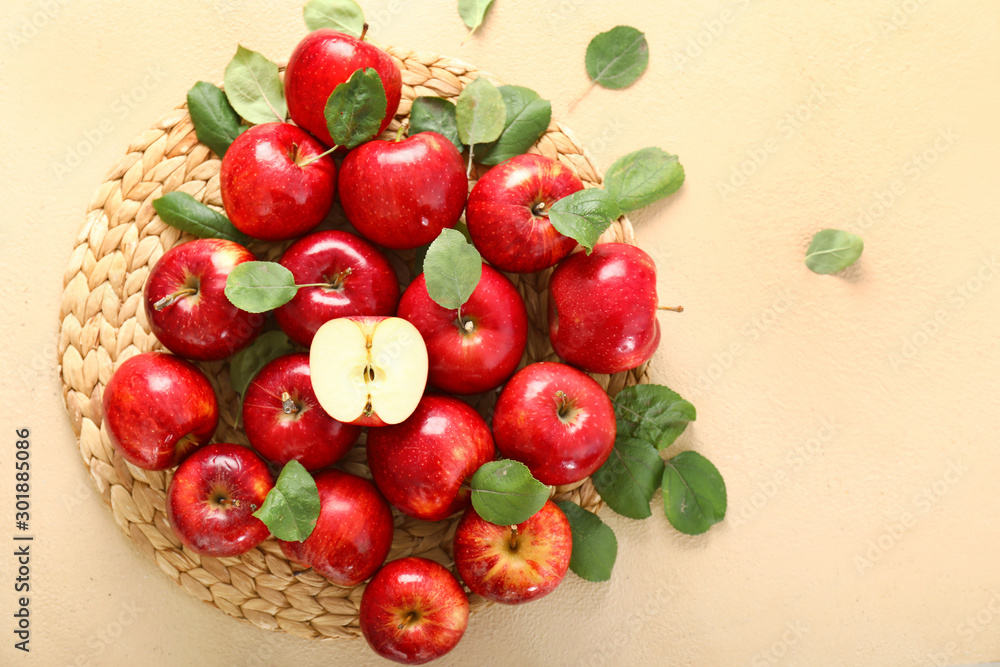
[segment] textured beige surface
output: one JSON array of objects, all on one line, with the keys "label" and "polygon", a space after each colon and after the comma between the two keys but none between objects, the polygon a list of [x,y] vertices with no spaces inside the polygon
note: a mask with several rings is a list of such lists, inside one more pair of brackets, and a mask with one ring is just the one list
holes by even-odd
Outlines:
[{"label": "textured beige surface", "polygon": [[[731,513],[725,524],[696,540],[675,534],[660,513],[643,523],[605,516],[619,534],[620,556],[612,582],[595,586],[572,577],[550,597],[519,609],[493,607],[475,617],[462,644],[442,664],[459,664],[928,665],[1000,659],[1000,522],[997,517],[1000,288],[1000,177],[993,153],[1000,142],[1000,6],[987,0],[811,3],[701,2],[496,1],[487,26],[466,44],[451,0],[365,1],[376,40],[462,57],[506,80],[538,89],[604,167],[629,150],[656,144],[681,155],[689,180],[677,197],[634,216],[639,239],[661,265],[661,298],[688,308],[682,316],[664,314],[664,342],[653,372],[698,405],[699,419],[679,443],[710,456],[728,480]],[[13,428],[29,426],[33,442],[32,665],[188,664],[194,661],[228,665],[375,664],[364,644],[312,642],[260,632],[194,600],[129,545],[90,486],[59,399],[54,359],[62,272],[91,192],[133,137],[179,100],[196,79],[218,80],[238,41],[280,59],[303,33],[298,5],[258,1],[147,3],[52,1],[5,4],[0,26],[0,70],[3,215],[0,234],[3,393],[0,440],[0,538],[11,542]],[[581,57],[590,36],[621,22],[647,31],[653,57],[648,75],[627,91],[593,90],[570,114],[567,104],[586,86]],[[862,233],[868,245],[860,264],[840,278],[814,276],[800,262],[811,232],[828,225]],[[12,557],[0,556],[0,616],[13,625]],[[10,629],[1,622],[0,664],[16,664]]]}]

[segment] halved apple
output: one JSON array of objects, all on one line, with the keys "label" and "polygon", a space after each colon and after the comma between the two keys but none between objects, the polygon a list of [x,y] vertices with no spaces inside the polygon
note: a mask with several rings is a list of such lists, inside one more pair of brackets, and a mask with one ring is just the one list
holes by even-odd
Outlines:
[{"label": "halved apple", "polygon": [[365,426],[381,426],[401,423],[415,411],[426,386],[428,371],[428,357],[425,344],[418,330],[406,320],[395,317],[368,317],[352,316],[328,321],[317,330],[310,349],[310,371],[314,392],[323,409],[338,421]]}]

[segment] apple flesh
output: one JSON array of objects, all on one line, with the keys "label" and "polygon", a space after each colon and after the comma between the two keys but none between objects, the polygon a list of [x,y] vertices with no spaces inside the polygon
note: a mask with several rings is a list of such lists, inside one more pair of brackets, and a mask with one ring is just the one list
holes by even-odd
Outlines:
[{"label": "apple flesh", "polygon": [[391,508],[369,480],[331,468],[314,476],[319,493],[321,506],[320,514],[315,527],[307,539],[301,542],[279,540],[279,545],[287,558],[310,566],[334,584],[345,587],[355,586],[371,576],[382,565],[390,550],[394,528]]},{"label": "apple flesh", "polygon": [[399,305],[398,315],[412,323],[420,332],[426,342],[429,360],[429,383],[446,392],[456,394],[472,394],[493,390],[509,378],[521,361],[527,342],[528,317],[524,301],[509,279],[491,267],[484,265],[479,283],[466,303],[462,306],[460,320],[457,311],[444,308],[432,300],[428,294],[424,274],[419,275],[405,291]]},{"label": "apple flesh", "polygon": [[336,185],[336,168],[331,156],[319,157],[327,148],[302,129],[291,124],[274,122],[257,125],[240,134],[233,142],[223,157],[220,174],[220,186],[224,209],[235,227],[249,236],[268,241],[290,239],[308,232],[324,219],[332,207]]},{"label": "apple flesh", "polygon": [[219,412],[216,394],[206,376],[191,363],[172,355],[160,352],[146,352],[132,357],[123,363],[111,377],[102,395],[103,422],[112,443],[126,461],[146,470],[165,470],[176,465],[197,448],[208,443],[218,425]]},{"label": "apple flesh", "polygon": [[370,647],[381,657],[408,665],[424,664],[445,655],[457,645],[467,628],[470,609],[466,593],[452,574],[440,564],[424,558],[408,557],[387,563],[367,585],[362,595],[359,614],[362,633]]},{"label": "apple flesh", "polygon": [[574,254],[562,261],[550,278],[548,307],[549,333],[554,350],[564,361],[587,372],[612,374],[632,369],[650,360],[660,343],[660,328],[657,318],[656,268],[652,258],[644,251],[634,246],[620,243],[598,244],[589,256],[582,252]]},{"label": "apple flesh", "polygon": [[319,29],[308,34],[296,47],[289,58],[284,77],[284,87],[289,113],[293,121],[329,146],[335,145],[328,129],[324,111],[329,97],[337,86],[349,80],[357,69],[372,68],[379,74],[387,99],[387,108],[378,133],[384,132],[396,113],[400,102],[402,85],[400,69],[388,54],[371,43],[331,29]]},{"label": "apple flesh", "polygon": [[348,317],[329,321],[317,331],[310,349],[310,368],[313,387],[321,406],[337,421],[365,426],[382,426],[401,423],[416,409],[426,385],[428,366],[427,350],[419,331],[407,321],[397,317]]},{"label": "apple flesh", "polygon": [[454,541],[454,557],[459,574],[470,590],[491,601],[507,604],[519,604],[540,598],[552,592],[566,576],[572,552],[572,535],[569,521],[559,507],[549,500],[538,512],[526,521],[515,526],[499,526],[482,519],[471,506],[457,525]]},{"label": "apple flesh", "polygon": [[402,423],[369,431],[367,442],[367,460],[376,485],[391,504],[403,513],[416,518],[431,521],[441,520],[469,506],[471,490],[462,484],[482,465],[494,459],[494,442],[488,426],[479,413],[467,404],[455,398],[435,395],[429,395],[422,398],[414,413]]},{"label": "apple flesh", "polygon": [[461,155],[452,142],[436,132],[422,132],[400,141],[375,140],[362,144],[348,153],[341,166],[339,186],[341,202],[346,216],[362,236],[382,246],[397,249],[410,249],[432,242],[444,228],[453,228],[464,211],[468,193],[466,168]]},{"label": "apple flesh", "polygon": [[144,289],[144,307],[151,331],[166,348],[184,358],[196,360],[221,360],[248,346],[258,336],[266,321],[264,315],[243,311],[231,303],[224,293],[227,277],[237,265],[257,259],[249,250],[234,242],[218,239],[198,239],[174,247],[163,254],[150,271]]},{"label": "apple flesh", "polygon": [[298,460],[308,471],[314,471],[331,465],[343,457],[352,447],[360,435],[361,427],[341,423],[328,415],[318,403],[311,383],[308,353],[296,353],[277,358],[263,367],[248,386],[243,402],[242,413],[245,433],[250,443],[259,454],[272,463],[282,467],[290,460]]},{"label": "apple flesh", "polygon": [[529,365],[517,372],[505,386],[496,403],[493,422],[495,443],[502,456],[523,462],[536,479],[547,485],[562,485],[577,482],[589,476],[603,464],[613,450],[616,434],[616,422],[612,402],[599,384],[587,375],[567,365],[553,362],[540,362]]},{"label": "apple flesh", "polygon": [[297,241],[287,249],[279,262],[292,272],[297,285],[325,284],[322,287],[300,287],[292,300],[274,311],[275,318],[281,328],[293,340],[308,347],[320,326],[329,320],[350,316],[390,316],[395,314],[399,298],[399,283],[394,270],[380,250],[357,235],[342,231],[329,230],[312,233]]},{"label": "apple flesh", "polygon": [[479,179],[469,196],[466,219],[472,241],[484,258],[500,270],[518,273],[533,273],[554,265],[576,247],[577,241],[558,232],[549,221],[548,211],[555,202],[582,189],[584,183],[567,167],[542,155],[524,154],[510,159],[492,168]]},{"label": "apple flesh", "polygon": [[198,554],[217,557],[238,556],[256,546],[270,535],[266,525],[252,514],[263,505],[268,492],[274,487],[274,481],[265,462],[248,448],[236,444],[220,443],[202,448],[186,459],[175,471],[167,490],[167,517],[176,534],[183,544]]}]

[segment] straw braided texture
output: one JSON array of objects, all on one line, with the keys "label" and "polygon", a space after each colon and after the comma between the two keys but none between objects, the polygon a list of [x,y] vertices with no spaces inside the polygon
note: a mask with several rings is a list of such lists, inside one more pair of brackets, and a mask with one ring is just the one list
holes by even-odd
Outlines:
[{"label": "straw braided texture", "polygon": [[[101,393],[116,368],[131,356],[162,347],[150,332],[142,304],[142,289],[149,271],[166,250],[192,238],[160,221],[151,201],[171,191],[182,191],[207,204],[220,207],[219,158],[198,141],[184,104],[160,117],[153,127],[137,137],[94,194],[64,275],[59,351],[65,404],[84,461],[103,500],[110,506],[115,521],[140,551],[193,596],[264,629],[284,631],[309,638],[359,637],[358,608],[363,587],[341,588],[287,560],[273,537],[239,558],[205,558],[183,547],[166,521],[165,494],[172,472],[149,472],[126,463],[111,444],[102,422]],[[387,48],[402,70],[403,90],[399,112],[386,134],[393,134],[409,111],[413,98],[424,95],[454,98],[478,73],[473,67],[451,58]],[[452,567],[451,544],[457,519],[432,524],[395,513],[395,534],[389,560],[416,554]],[[547,272],[528,276],[509,275],[524,296],[531,323],[525,362],[556,359],[547,338]],[[592,162],[565,128],[555,120],[533,150],[560,161],[577,173],[587,186],[599,185],[601,177]],[[222,416],[214,441],[247,443],[236,423],[240,404],[230,385],[227,361],[200,364],[217,391]],[[596,512],[601,500],[589,480],[555,490],[555,495]],[[628,373],[594,377],[613,395],[624,386],[647,381],[644,366]],[[337,467],[369,478],[362,441]],[[600,240],[636,243],[630,223],[623,217]],[[413,276],[411,251],[389,255],[405,284]],[[287,245],[256,243],[250,247],[261,259],[276,260]],[[488,416],[494,394],[477,399],[476,407]],[[473,611],[488,603],[473,594],[471,600]],[[342,217],[323,224],[332,227],[347,226]]]}]

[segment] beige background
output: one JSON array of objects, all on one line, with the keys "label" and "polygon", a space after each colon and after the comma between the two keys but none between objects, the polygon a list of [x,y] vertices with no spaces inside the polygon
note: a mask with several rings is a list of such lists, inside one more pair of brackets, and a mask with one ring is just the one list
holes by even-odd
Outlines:
[{"label": "beige background", "polygon": [[[639,0],[631,2],[497,0],[485,28],[467,43],[452,0],[364,0],[376,40],[461,57],[506,80],[538,90],[604,167],[628,151],[655,144],[680,155],[689,179],[679,194],[634,216],[641,244],[658,260],[661,299],[687,307],[684,315],[665,314],[655,376],[695,402],[700,417],[678,444],[709,456],[726,476],[730,517],[704,537],[686,538],[672,530],[660,511],[643,523],[601,513],[619,535],[620,553],[612,582],[594,585],[571,576],[555,594],[524,608],[490,608],[474,617],[464,641],[442,664],[931,665],[1000,659],[1000,521],[997,516],[1000,287],[1000,174],[995,153],[1000,141],[1000,4],[990,1],[899,0],[816,2]],[[55,360],[62,273],[90,194],[133,137],[179,101],[197,79],[219,80],[237,42],[283,59],[304,33],[299,2],[4,1],[0,29],[2,252],[2,406],[0,413],[0,540],[12,534],[14,428],[33,429],[32,653],[27,658],[12,650],[12,558],[0,556],[0,663],[52,665],[199,664],[244,665],[377,664],[363,642],[320,643],[266,633],[192,599],[130,545],[92,489],[62,408]],[[646,31],[652,55],[648,74],[626,91],[594,90],[570,112],[567,104],[586,86],[583,56],[589,37],[622,22]],[[861,233],[867,248],[858,265],[839,277],[814,276],[801,263],[811,233],[829,225]]]}]

